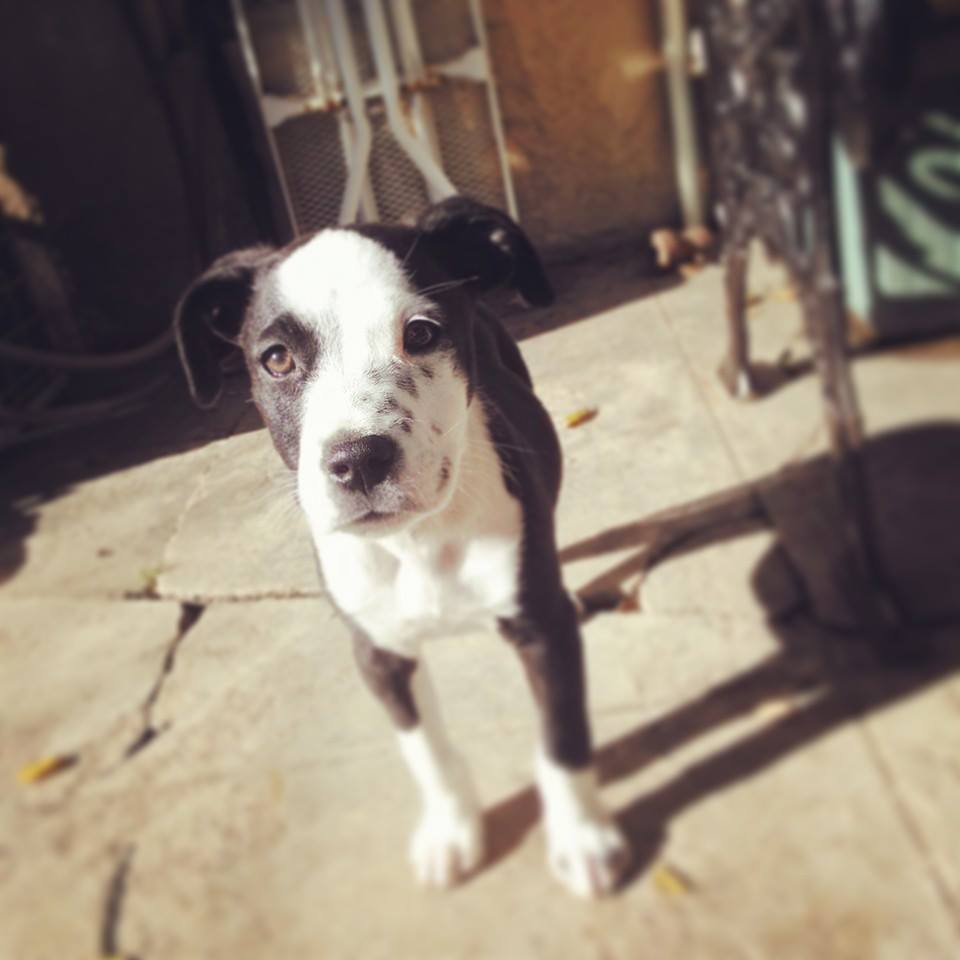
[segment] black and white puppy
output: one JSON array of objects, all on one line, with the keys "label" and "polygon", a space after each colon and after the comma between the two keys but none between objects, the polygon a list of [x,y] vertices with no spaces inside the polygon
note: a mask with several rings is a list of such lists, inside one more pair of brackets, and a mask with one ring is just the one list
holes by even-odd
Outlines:
[{"label": "black and white puppy", "polygon": [[221,390],[220,361],[233,343],[243,349],[256,401],[284,463],[297,474],[298,498],[309,523],[328,594],[354,630],[357,659],[365,680],[382,701],[396,725],[401,751],[422,794],[424,814],[412,837],[411,858],[421,882],[448,887],[479,866],[484,856],[483,819],[469,773],[445,736],[420,652],[423,639],[485,625],[494,626],[518,650],[542,718],[542,741],[535,765],[553,871],[576,895],[595,896],[614,890],[629,865],[629,848],[600,801],[592,763],[581,644],[575,607],[562,585],[552,523],[561,477],[560,447],[549,417],[533,393],[531,379],[516,345],[499,320],[476,302],[479,295],[496,286],[510,286],[532,304],[550,303],[553,295],[535,251],[518,226],[502,213],[460,197],[433,206],[415,227],[368,225],[324,230],[281,249],[258,247],[224,256],[189,288],[176,310],[176,336],[192,393],[201,406],[213,405]]}]

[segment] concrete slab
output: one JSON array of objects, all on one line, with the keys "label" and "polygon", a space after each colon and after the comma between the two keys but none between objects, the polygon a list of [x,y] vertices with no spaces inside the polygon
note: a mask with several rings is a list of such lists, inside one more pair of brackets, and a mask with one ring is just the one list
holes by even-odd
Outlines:
[{"label": "concrete slab", "polygon": [[[156,708],[170,728],[108,780],[94,784],[71,804],[75,834],[88,838],[85,862],[93,857],[95,824],[109,824],[110,850],[122,849],[116,827],[123,824],[133,852],[118,933],[119,950],[134,955],[227,957],[240,955],[370,957],[635,956],[638,947],[663,955],[807,958],[812,949],[837,958],[951,957],[955,944],[948,920],[855,729],[855,711],[831,696],[817,654],[795,657],[757,623],[689,617],[602,616],[586,632],[595,720],[607,790],[635,839],[644,873],[617,900],[596,905],[573,902],[549,879],[529,783],[533,727],[521,673],[509,650],[493,637],[475,636],[435,643],[428,652],[451,731],[472,762],[489,807],[495,862],[467,885],[445,896],[417,889],[403,858],[407,835],[416,817],[415,794],[389,736],[389,724],[354,674],[346,632],[321,601],[261,602],[212,607],[186,637]],[[665,864],[684,879],[681,891],[656,879]],[[48,941],[16,940],[21,949]],[[64,929],[83,928],[75,915]]]},{"label": "concrete slab", "polygon": [[[746,401],[731,398],[716,373],[727,348],[721,268],[715,265],[699,272],[682,285],[656,298],[664,322],[676,337],[686,359],[689,373],[709,408],[743,480],[752,479],[780,468],[783,464],[817,455],[828,448],[816,378],[810,374],[784,380],[776,375],[777,360],[787,351],[801,361],[805,346],[802,336],[802,320],[798,305],[788,299],[780,299],[758,293],[756,303],[749,311],[749,328],[752,341],[752,357],[764,382],[782,380],[768,395]],[[762,290],[779,289],[768,284]]]},{"label": "concrete slab", "polygon": [[[0,752],[5,757],[10,778],[22,764],[53,754],[80,753],[82,769],[84,749],[139,725],[142,704],[163,672],[165,656],[178,635],[181,610],[176,603],[137,601],[118,603],[53,599],[41,600],[3,600],[0,604],[0,643],[7,668],[0,673],[0,696],[6,719],[0,730]],[[34,792],[22,790],[18,795],[26,801]],[[39,795],[50,798],[46,787],[39,787]],[[72,771],[56,779],[71,779]]]},{"label": "concrete slab", "polygon": [[7,572],[0,582],[0,597],[37,597],[116,598],[152,590],[163,562],[164,546],[177,527],[184,504],[207,464],[208,450],[203,448],[173,456],[165,457],[34,496],[28,494],[14,501],[8,513],[8,529],[4,531],[2,568]]},{"label": "concrete slab", "polygon": [[956,653],[956,628],[941,628],[933,641],[941,652],[926,668],[901,675],[868,668],[852,671],[845,684],[864,715],[863,734],[866,746],[882,776],[888,781],[889,791],[906,829],[912,834],[941,900],[960,929],[960,835],[953,812],[960,806],[960,769],[957,764],[960,709],[960,683]]},{"label": "concrete slab", "polygon": [[[105,954],[100,943],[107,890],[121,846],[117,824],[92,810],[79,830],[72,811],[86,790],[122,765],[124,752],[143,730],[145,702],[163,675],[165,663],[178,632],[181,611],[177,603],[99,601],[49,599],[0,601],[0,641],[5,667],[0,673],[0,698],[5,719],[0,728],[0,751],[6,784],[0,795],[0,872],[0,956],[56,957]],[[13,783],[19,769],[30,762],[58,755],[73,755],[75,764],[47,780],[31,784]]]},{"label": "concrete slab", "polygon": [[[564,451],[564,480],[558,512],[558,542],[563,547],[603,531],[734,484],[738,478],[705,404],[690,380],[684,358],[658,316],[652,300],[631,302],[593,314],[587,323],[572,324],[524,339],[521,346],[541,399],[554,418]],[[564,568],[568,586],[577,590],[604,569],[604,560],[585,558]],[[597,408],[596,418],[573,430],[564,425],[565,416],[581,408]]]},{"label": "concrete slab", "polygon": [[266,431],[260,430],[210,445],[195,483],[181,492],[185,498],[179,521],[164,550],[156,588],[161,596],[203,602],[215,599],[242,599],[277,596],[317,596],[321,592],[309,535],[294,497],[295,479],[278,458]]},{"label": "concrete slab", "polygon": [[[848,552],[837,535],[845,516],[829,459],[818,378],[810,371],[773,389],[770,394],[748,403],[730,398],[716,376],[716,366],[725,348],[720,269],[712,268],[695,275],[688,283],[656,298],[666,324],[675,334],[689,362],[689,375],[696,381],[743,479],[760,481],[757,490],[793,564],[802,576],[814,608],[825,621],[842,625],[855,625],[859,613],[852,605]],[[865,457],[871,486],[877,532],[891,580],[898,585],[913,615],[932,618],[960,613],[955,586],[960,560],[952,509],[946,505],[960,475],[960,403],[956,400],[955,362],[960,353],[960,337],[857,357],[852,368],[868,433]],[[807,349],[797,334],[803,328],[797,303],[776,295],[776,280],[769,280],[749,315],[755,358],[762,367],[789,350],[795,357]],[[893,439],[892,430],[908,431]]]}]

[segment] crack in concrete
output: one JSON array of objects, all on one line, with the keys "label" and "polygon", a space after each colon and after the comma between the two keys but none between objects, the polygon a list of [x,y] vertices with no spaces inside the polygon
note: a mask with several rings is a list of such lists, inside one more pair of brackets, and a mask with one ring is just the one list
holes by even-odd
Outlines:
[{"label": "crack in concrete", "polygon": [[122,853],[108,881],[100,925],[99,946],[101,956],[126,960],[137,960],[134,956],[122,953],[119,947],[119,935],[126,895],[128,877],[136,847],[131,843]]},{"label": "crack in concrete", "polygon": [[187,635],[200,618],[206,608],[203,604],[181,603],[181,613],[176,633],[166,652],[159,672],[141,707],[142,724],[140,731],[124,751],[124,759],[129,759],[148,745],[158,736],[166,730],[168,725],[156,727],[153,718],[153,709],[174,666],[179,649]]},{"label": "crack in concrete", "polygon": [[324,590],[318,588],[314,590],[293,589],[289,590],[280,589],[274,590],[251,591],[247,593],[201,594],[185,594],[174,591],[162,591],[157,594],[156,599],[172,601],[193,605],[206,606],[214,603],[239,604],[268,600],[324,599],[328,596]]}]

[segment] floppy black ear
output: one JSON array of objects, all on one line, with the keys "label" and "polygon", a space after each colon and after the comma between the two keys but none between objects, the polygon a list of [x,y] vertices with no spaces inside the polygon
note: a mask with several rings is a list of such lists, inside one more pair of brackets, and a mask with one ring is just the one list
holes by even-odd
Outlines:
[{"label": "floppy black ear", "polygon": [[179,354],[193,399],[200,407],[208,408],[216,404],[222,389],[221,362],[237,342],[245,310],[250,297],[255,273],[274,250],[264,245],[230,253],[218,259],[185,292],[175,309],[174,330]]},{"label": "floppy black ear", "polygon": [[433,205],[421,217],[417,225],[423,235],[431,241],[431,251],[454,278],[470,279],[470,286],[480,292],[506,286],[517,290],[530,305],[544,306],[553,302],[554,294],[534,247],[518,225],[504,213],[463,196],[453,196]]}]

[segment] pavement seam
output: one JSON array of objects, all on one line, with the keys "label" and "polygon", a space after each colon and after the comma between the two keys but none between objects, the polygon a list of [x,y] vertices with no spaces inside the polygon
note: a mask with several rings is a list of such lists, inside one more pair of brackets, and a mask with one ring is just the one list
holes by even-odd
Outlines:
[{"label": "pavement seam", "polygon": [[179,539],[188,516],[195,504],[202,498],[206,491],[209,478],[216,460],[216,455],[211,455],[201,470],[195,484],[187,497],[174,525],[174,529],[163,546],[161,553],[161,561],[154,591],[159,597],[161,588],[163,572],[170,569],[169,557],[172,545]]},{"label": "pavement seam", "polygon": [[153,709],[161,694],[165,684],[175,665],[179,649],[188,634],[204,612],[205,606],[192,603],[182,603],[177,630],[165,653],[160,670],[141,707],[141,729],[125,749],[123,755],[124,760],[132,758],[168,728],[168,724],[157,728],[154,724]]},{"label": "pavement seam", "polygon": [[671,318],[662,301],[663,295],[658,293],[653,299],[661,321],[682,359],[694,388],[707,412],[717,435],[737,476],[742,481],[747,482],[748,478],[732,444],[728,439],[722,425],[700,381],[698,373],[699,367],[694,362],[674,328]]},{"label": "pavement seam", "polygon": [[[675,331],[669,314],[662,302],[662,295],[656,295],[654,299],[662,322],[675,343],[701,401],[705,407],[733,467],[740,479],[751,486],[757,506],[757,511],[777,538],[777,545],[785,566],[792,578],[800,599],[796,609],[789,612],[788,616],[804,613],[813,616],[814,609],[808,586],[799,568],[790,555],[780,535],[780,531],[764,501],[762,488],[747,477],[733,445],[730,441],[697,375],[697,367]],[[807,438],[807,442],[811,442],[819,435],[822,425],[819,421],[813,438]]]},{"label": "pavement seam", "polygon": [[859,719],[857,724],[871,763],[885,786],[896,816],[903,828],[909,842],[919,856],[937,897],[949,916],[956,933],[960,937],[960,902],[954,894],[947,879],[943,876],[922,830],[916,821],[900,788],[896,777],[878,747],[875,737],[865,722],[866,716],[858,704]]},{"label": "pavement seam", "polygon": [[318,589],[313,591],[309,590],[268,590],[257,592],[226,594],[187,594],[174,591],[168,592],[159,591],[156,599],[178,602],[182,604],[204,606],[215,604],[239,604],[275,600],[313,600],[326,598],[326,593]]}]

